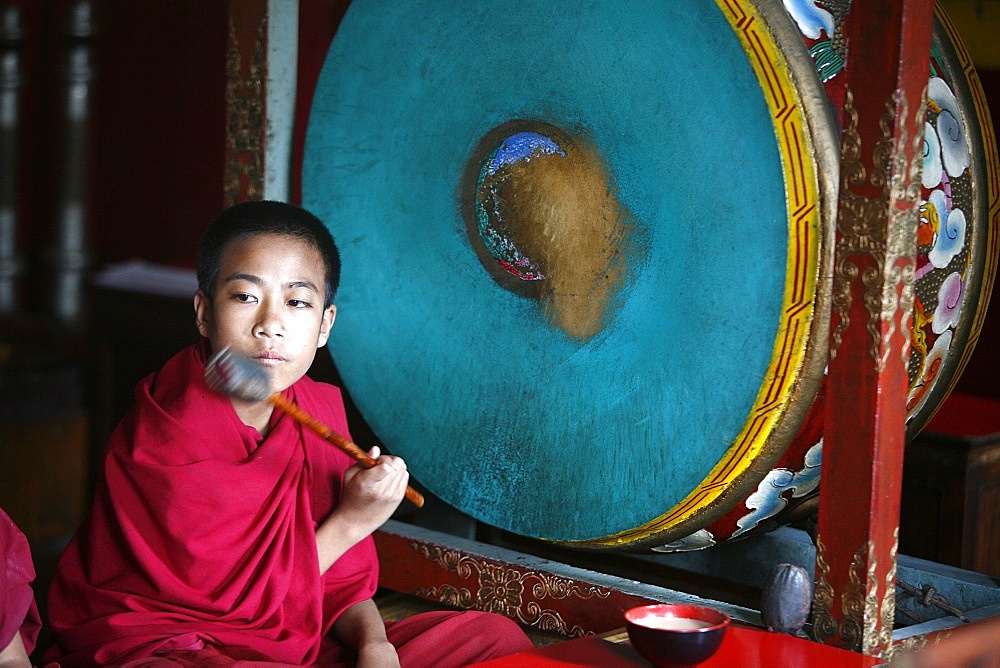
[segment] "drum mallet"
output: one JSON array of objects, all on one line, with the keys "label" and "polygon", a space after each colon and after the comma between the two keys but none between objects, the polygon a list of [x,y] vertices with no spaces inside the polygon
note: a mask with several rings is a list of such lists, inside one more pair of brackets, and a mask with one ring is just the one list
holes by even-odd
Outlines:
[{"label": "drum mallet", "polygon": [[[337,433],[277,393],[271,393],[268,377],[252,360],[240,355],[225,347],[212,355],[206,363],[205,378],[207,385],[216,392],[250,401],[259,401],[266,400],[343,451],[355,461],[367,468],[375,466],[376,462],[356,444]],[[424,503],[424,496],[410,486],[406,487],[405,498],[418,507],[422,507]]]}]

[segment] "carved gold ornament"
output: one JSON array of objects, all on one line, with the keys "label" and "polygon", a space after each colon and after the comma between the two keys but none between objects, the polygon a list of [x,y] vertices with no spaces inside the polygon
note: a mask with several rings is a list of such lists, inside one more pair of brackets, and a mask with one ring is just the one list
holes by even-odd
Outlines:
[{"label": "carved gold ornament", "polygon": [[588,633],[579,626],[569,626],[558,611],[544,607],[541,603],[545,599],[561,600],[571,598],[586,600],[594,598],[607,599],[612,590],[541,572],[527,571],[523,572],[497,563],[464,555],[459,551],[412,541],[408,544],[412,550],[446,570],[454,572],[466,580],[474,580],[475,590],[451,585],[419,588],[412,593],[421,597],[458,607],[495,612],[542,630],[557,632],[568,637],[579,637]]}]

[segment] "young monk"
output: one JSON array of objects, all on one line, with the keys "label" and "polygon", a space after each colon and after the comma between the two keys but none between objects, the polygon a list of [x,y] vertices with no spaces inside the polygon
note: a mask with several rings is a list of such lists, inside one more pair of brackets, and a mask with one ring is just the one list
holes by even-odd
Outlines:
[{"label": "young monk", "polygon": [[31,665],[29,657],[35,646],[41,627],[41,622],[31,583],[36,576],[27,539],[7,513],[0,508],[0,668],[25,668]]},{"label": "young monk", "polygon": [[349,457],[265,401],[253,402],[213,394],[203,379],[207,356],[225,346],[255,361],[269,377],[271,387],[341,434],[350,437],[340,391],[304,376],[318,351],[326,342],[337,313],[333,301],[339,278],[341,260],[324,224],[302,209],[277,202],[249,202],[227,209],[211,225],[198,249],[195,315],[202,341],[178,354],[137,386],[136,405],[112,435],[92,510],[62,558],[50,589],[49,617],[57,643],[45,657],[65,665],[229,665],[239,660],[290,665],[457,666],[528,649],[533,645],[516,624],[502,616],[477,612],[437,612],[418,615],[385,627],[372,597],[378,583],[378,565],[372,535],[402,501],[409,474],[402,459],[370,451],[377,465],[369,469],[354,466]]}]

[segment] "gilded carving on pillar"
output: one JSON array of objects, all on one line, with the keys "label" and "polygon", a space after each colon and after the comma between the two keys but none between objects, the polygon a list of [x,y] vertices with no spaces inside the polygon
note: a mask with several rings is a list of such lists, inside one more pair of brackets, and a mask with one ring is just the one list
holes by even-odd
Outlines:
[{"label": "gilded carving on pillar", "polygon": [[[841,343],[843,333],[850,325],[849,313],[852,302],[852,284],[860,276],[865,287],[864,300],[869,316],[867,328],[873,340],[869,350],[875,364],[879,362],[879,316],[882,310],[881,277],[886,245],[884,233],[888,208],[888,189],[878,169],[871,175],[871,184],[880,190],[877,196],[869,197],[855,193],[853,189],[865,184],[869,177],[866,169],[861,160],[861,140],[858,130],[858,112],[854,106],[852,90],[848,87],[845,92],[844,117],[841,154],[841,186],[839,191],[836,254],[832,302],[836,323],[831,334],[830,357],[835,359]],[[883,142],[879,142],[872,156],[875,164],[885,152]],[[858,265],[858,256],[870,257],[876,266]]]},{"label": "gilded carving on pillar", "polygon": [[229,22],[229,41],[226,64],[227,77],[226,92],[227,119],[224,191],[227,206],[243,200],[258,200],[263,198],[263,162],[262,158],[265,115],[264,101],[266,68],[265,55],[266,15],[258,25],[251,59],[244,75],[244,64],[241,56],[239,39],[231,16]]},{"label": "gilded carving on pillar", "polygon": [[[849,584],[841,595],[841,610],[843,614],[839,627],[840,636],[849,648],[858,649],[868,654],[875,628],[866,628],[866,622],[873,622],[876,618],[878,604],[874,598],[877,584],[874,575],[876,564],[873,542],[869,540],[854,553],[848,575]],[[864,570],[866,556],[870,567],[865,578]]]},{"label": "gilded carving on pillar", "polygon": [[[871,341],[870,352],[876,371],[884,371],[897,325],[904,338],[902,356],[905,365],[909,355],[911,322],[914,299],[916,231],[919,220],[921,153],[922,134],[918,133],[910,140],[904,130],[893,143],[894,120],[897,108],[901,118],[906,118],[908,111],[906,100],[896,95],[885,104],[885,112],[879,122],[881,136],[872,150],[872,171],[869,175],[861,159],[861,139],[857,129],[858,114],[851,89],[847,87],[845,95],[841,164],[842,174],[838,213],[837,259],[835,263],[832,308],[837,320],[831,334],[831,359],[835,358],[843,338],[843,333],[850,325],[849,313],[853,298],[852,286],[859,276],[864,287],[864,304],[869,317],[866,325]],[[878,191],[874,196],[859,195],[854,189],[867,183]],[[923,104],[917,114],[923,115]]]},{"label": "gilded carving on pillar", "polygon": [[894,594],[898,532],[897,528],[890,554],[891,562],[885,585],[886,591],[880,603],[876,596],[879,583],[877,572],[878,563],[873,542],[869,540],[854,553],[848,574],[848,584],[841,595],[841,618],[838,622],[833,613],[834,591],[830,583],[830,567],[826,560],[826,549],[820,535],[816,540],[816,579],[813,601],[813,635],[817,641],[829,644],[830,639],[841,638],[844,646],[867,655],[876,655],[890,646],[895,604]]},{"label": "gilded carving on pillar", "polygon": [[610,597],[611,590],[540,572],[529,571],[523,572],[488,560],[469,557],[457,550],[412,541],[408,544],[412,550],[444,569],[456,573],[463,579],[476,579],[477,590],[447,584],[435,587],[423,587],[413,592],[418,596],[450,605],[498,613],[520,622],[543,630],[557,632],[572,638],[586,635],[586,630],[578,626],[569,626],[559,612],[541,605],[544,599],[562,600],[572,598],[583,600],[594,598],[606,599]]},{"label": "gilded carving on pillar", "polygon": [[895,617],[895,596],[899,531],[898,526],[894,532],[892,545],[889,557],[890,561],[889,568],[885,581],[885,588],[880,610],[880,628],[877,639],[877,647],[890,648],[892,643],[892,633]]},{"label": "gilded carving on pillar", "polygon": [[[915,653],[925,648],[937,646],[953,637],[953,629],[948,629],[928,634],[926,633],[911,636],[898,641],[892,645],[883,657],[890,665],[898,665],[894,662],[901,656]],[[900,665],[906,665],[900,662]]]},{"label": "gilded carving on pillar", "polygon": [[[913,311],[915,297],[917,230],[920,221],[921,179],[924,133],[918,130],[909,140],[904,127],[898,138],[892,160],[890,191],[890,210],[887,233],[888,238],[887,271],[883,288],[884,294],[882,309],[883,333],[882,355],[879,369],[883,369],[891,349],[890,340],[898,316],[899,328],[904,338],[900,357],[905,368],[909,361],[911,340]],[[926,86],[912,127],[922,129],[926,108]],[[908,103],[897,90],[897,106],[900,118],[906,120],[908,113]]]},{"label": "gilded carving on pillar", "polygon": [[829,639],[836,637],[838,632],[838,624],[832,613],[834,594],[833,587],[829,584],[830,570],[829,565],[826,561],[826,550],[821,535],[816,536],[816,570],[813,601],[813,635],[817,641],[828,644]]}]

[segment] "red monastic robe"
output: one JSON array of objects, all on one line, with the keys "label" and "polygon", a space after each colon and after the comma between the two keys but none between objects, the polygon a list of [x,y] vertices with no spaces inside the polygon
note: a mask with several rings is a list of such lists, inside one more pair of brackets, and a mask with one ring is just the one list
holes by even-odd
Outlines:
[{"label": "red monastic robe", "polygon": [[28,541],[25,536],[6,513],[0,509],[0,585],[0,650],[6,648],[14,639],[15,634],[19,632],[26,650],[29,654],[33,651],[41,628],[41,622],[31,583],[36,578]]},{"label": "red monastic robe", "polygon": [[[228,657],[300,665],[334,663],[342,653],[328,633],[341,611],[372,596],[378,583],[378,562],[371,536],[351,549],[321,577],[314,531],[339,500],[345,470],[353,464],[348,456],[276,409],[266,439],[239,419],[228,399],[210,391],[204,381],[205,348],[199,344],[183,351],[136,387],[136,405],[110,438],[103,473],[91,512],[60,561],[49,595],[49,620],[57,642],[45,658],[65,665],[120,664],[155,656]],[[339,389],[304,378],[285,391],[285,396],[339,433],[350,436]],[[446,647],[449,640],[440,636],[428,646]],[[518,640],[510,651],[524,647]]]}]

